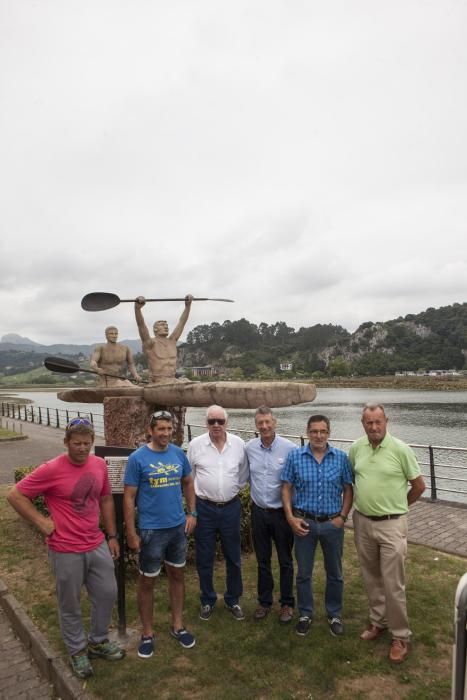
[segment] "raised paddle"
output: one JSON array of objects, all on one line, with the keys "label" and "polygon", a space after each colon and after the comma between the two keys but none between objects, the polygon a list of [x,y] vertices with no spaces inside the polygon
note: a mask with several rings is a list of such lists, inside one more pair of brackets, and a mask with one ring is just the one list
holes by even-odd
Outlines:
[{"label": "raised paddle", "polygon": [[[113,308],[119,305],[120,303],[135,302],[137,299],[120,299],[118,295],[112,293],[102,292],[93,292],[85,295],[81,301],[81,307],[87,311],[99,311]],[[147,302],[185,301],[185,298],[153,298],[151,299],[146,299]],[[233,303],[233,300],[228,299],[210,298],[198,298],[194,297],[192,301],[213,301]]]},{"label": "raised paddle", "polygon": [[[82,368],[77,364],[70,360],[59,357],[48,356],[44,360],[44,364],[47,369],[54,372],[72,374],[76,372],[81,372],[92,373],[101,376],[107,376],[124,380],[127,380],[127,377],[108,373],[104,373],[102,374],[95,370]],[[137,383],[130,379],[128,380]]]}]

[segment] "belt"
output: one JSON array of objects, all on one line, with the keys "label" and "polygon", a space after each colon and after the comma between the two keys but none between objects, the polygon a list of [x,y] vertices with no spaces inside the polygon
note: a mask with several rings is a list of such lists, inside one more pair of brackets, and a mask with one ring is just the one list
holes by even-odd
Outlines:
[{"label": "belt", "polygon": [[268,512],[279,512],[283,511],[283,507],[275,508],[265,507],[261,507],[257,505],[253,500],[252,503],[256,508],[257,508],[263,511]]},{"label": "belt", "polygon": [[359,511],[357,511],[359,514],[373,521],[395,520],[405,515],[405,513],[393,514],[384,515],[380,516],[376,516],[368,515],[364,514]]},{"label": "belt", "polygon": [[199,499],[210,504],[220,508],[228,505],[234,502],[239,498],[237,494],[236,496],[229,500],[230,501],[222,502],[218,502],[199,496],[196,497],[199,498]]},{"label": "belt", "polygon": [[311,521],[320,522],[325,522],[333,519],[339,516],[340,514],[339,512],[332,514],[327,514],[319,515],[298,509],[294,509],[293,512],[295,516],[301,517]]}]

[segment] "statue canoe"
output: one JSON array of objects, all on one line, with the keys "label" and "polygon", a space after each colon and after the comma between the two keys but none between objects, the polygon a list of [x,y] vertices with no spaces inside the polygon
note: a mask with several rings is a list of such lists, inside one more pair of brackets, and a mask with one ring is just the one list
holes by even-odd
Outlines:
[{"label": "statue canoe", "polygon": [[58,393],[58,398],[66,402],[85,403],[103,403],[105,398],[114,397],[142,398],[146,403],[164,406],[206,407],[215,404],[228,408],[256,408],[264,404],[272,408],[289,406],[313,401],[316,396],[316,387],[313,383],[290,382],[190,382],[173,382],[150,385],[145,387],[125,387],[93,388],[89,387],[64,390]]}]

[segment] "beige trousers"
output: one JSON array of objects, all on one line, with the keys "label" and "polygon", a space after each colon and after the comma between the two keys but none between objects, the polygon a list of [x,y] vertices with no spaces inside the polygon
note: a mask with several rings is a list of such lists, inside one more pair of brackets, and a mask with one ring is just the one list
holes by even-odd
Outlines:
[{"label": "beige trousers", "polygon": [[392,520],[373,521],[354,510],[353,516],[355,543],[360,563],[362,575],[370,607],[370,623],[381,628],[388,627],[394,638],[408,641],[411,636],[407,613],[405,586],[405,559],[407,552],[407,543],[408,523],[407,514]]}]

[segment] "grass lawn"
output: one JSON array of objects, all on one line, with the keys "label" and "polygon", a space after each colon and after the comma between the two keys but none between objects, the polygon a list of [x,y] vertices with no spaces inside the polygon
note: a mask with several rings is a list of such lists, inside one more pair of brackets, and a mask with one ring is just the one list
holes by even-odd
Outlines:
[{"label": "grass lawn", "polygon": [[[241,602],[248,618],[242,622],[234,620],[224,608],[221,597],[211,619],[205,622],[198,619],[199,604],[197,576],[193,565],[186,568],[186,587],[185,624],[197,637],[196,647],[184,651],[169,634],[169,616],[166,578],[156,580],[155,623],[157,647],[154,657],[141,661],[136,655],[139,627],[135,598],[135,582],[129,579],[126,586],[128,627],[130,635],[126,658],[120,662],[93,661],[95,676],[86,683],[86,690],[97,698],[220,699],[348,699],[393,700],[398,697],[413,700],[441,700],[450,698],[450,683],[454,595],[459,578],[467,569],[467,560],[435,552],[422,546],[410,546],[407,564],[408,602],[414,641],[413,653],[402,666],[392,667],[386,659],[390,638],[384,637],[373,643],[362,643],[358,637],[367,622],[367,605],[359,573],[352,533],[347,531],[345,541],[345,637],[334,639],[329,633],[323,607],[323,568],[321,555],[316,560],[315,591],[315,620],[308,637],[296,636],[293,625],[280,626],[275,612],[259,623],[252,619],[256,603],[256,566],[253,554],[244,558],[244,595]],[[0,569],[2,578],[52,644],[65,654],[57,624],[53,579],[48,569],[46,551],[39,535],[19,519],[5,501],[5,488],[0,490]],[[224,565],[219,561],[216,571],[218,593],[223,594]]]},{"label": "grass lawn", "polygon": [[3,440],[7,440],[22,439],[26,437],[21,434],[21,433],[1,427],[0,428],[0,442]]}]

